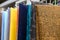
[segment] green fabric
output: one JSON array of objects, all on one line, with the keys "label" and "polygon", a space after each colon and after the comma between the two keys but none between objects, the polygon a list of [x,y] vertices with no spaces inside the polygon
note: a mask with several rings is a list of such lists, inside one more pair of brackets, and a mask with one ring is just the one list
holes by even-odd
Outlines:
[{"label": "green fabric", "polygon": [[53,3],[53,5],[57,5],[58,0],[54,0]]}]

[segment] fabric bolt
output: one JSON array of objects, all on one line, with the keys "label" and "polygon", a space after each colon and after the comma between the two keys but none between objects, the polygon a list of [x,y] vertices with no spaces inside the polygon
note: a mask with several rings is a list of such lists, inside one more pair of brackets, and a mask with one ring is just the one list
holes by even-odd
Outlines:
[{"label": "fabric bolt", "polygon": [[8,40],[9,36],[9,7],[5,12],[5,15],[4,19],[5,17],[4,22],[5,26],[4,27],[4,40]]},{"label": "fabric bolt", "polygon": [[36,32],[37,40],[60,40],[60,6],[50,6],[46,5],[48,6],[42,5],[36,5]]},{"label": "fabric bolt", "polygon": [[1,34],[1,40],[4,40],[4,34],[5,22],[5,15],[6,11],[2,11],[2,23]]},{"label": "fabric bolt", "polygon": [[31,13],[32,15],[31,10],[32,12],[31,8],[32,10],[32,5],[27,5],[28,9],[27,16],[27,31],[26,36],[26,40],[30,40],[30,34],[31,22]]},{"label": "fabric bolt", "polygon": [[36,5],[32,4],[32,11],[31,22],[31,33],[30,36],[31,34],[30,38],[32,39],[29,40],[36,40],[36,13],[35,6]]},{"label": "fabric bolt", "polygon": [[1,40],[1,33],[2,21],[2,13],[0,13],[0,40]]},{"label": "fabric bolt", "polygon": [[17,8],[10,8],[10,29],[9,40],[17,40],[17,35],[18,37],[17,33],[18,27],[18,12]]},{"label": "fabric bolt", "polygon": [[18,40],[26,40],[26,34],[27,22],[27,13],[28,9],[27,11],[27,6],[23,4],[19,4],[19,18],[18,31]]}]

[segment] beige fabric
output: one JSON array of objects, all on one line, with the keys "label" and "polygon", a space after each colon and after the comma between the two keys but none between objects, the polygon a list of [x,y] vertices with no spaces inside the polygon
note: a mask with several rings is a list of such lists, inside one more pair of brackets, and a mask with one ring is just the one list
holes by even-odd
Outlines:
[{"label": "beige fabric", "polygon": [[37,40],[60,40],[60,7],[58,6],[47,6],[43,5],[45,6],[37,5],[36,6],[37,11],[36,9],[37,13],[36,11],[36,35],[37,33],[36,37],[37,35]]}]

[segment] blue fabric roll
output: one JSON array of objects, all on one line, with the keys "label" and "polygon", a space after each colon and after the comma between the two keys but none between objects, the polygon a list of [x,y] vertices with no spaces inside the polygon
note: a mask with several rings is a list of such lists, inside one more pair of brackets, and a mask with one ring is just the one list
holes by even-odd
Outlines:
[{"label": "blue fabric roll", "polygon": [[27,21],[27,6],[22,4],[19,4],[19,18],[18,31],[18,40],[26,40],[26,33]]},{"label": "blue fabric roll", "polygon": [[9,9],[7,9],[5,14],[5,18],[4,23],[5,21],[4,32],[4,40],[8,40],[9,36]]},{"label": "blue fabric roll", "polygon": [[28,9],[27,18],[27,29],[26,40],[30,40],[30,35],[31,37],[30,33],[31,21],[31,16],[32,6],[31,5],[27,5]]},{"label": "blue fabric roll", "polygon": [[8,40],[9,36],[9,8],[7,11],[3,11],[2,14],[2,34],[1,32],[2,36],[1,34],[1,40]]},{"label": "blue fabric roll", "polygon": [[2,14],[2,24],[1,35],[1,40],[4,40],[4,31],[5,21],[4,23],[5,17],[5,13],[7,12],[3,11]]}]

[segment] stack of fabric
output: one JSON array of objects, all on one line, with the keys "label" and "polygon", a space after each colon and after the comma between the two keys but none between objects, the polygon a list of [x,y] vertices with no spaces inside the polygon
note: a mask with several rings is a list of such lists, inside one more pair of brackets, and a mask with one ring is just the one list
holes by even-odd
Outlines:
[{"label": "stack of fabric", "polygon": [[1,28],[0,32],[0,36],[1,34],[0,39],[3,40],[60,40],[60,31],[59,33],[60,27],[60,6],[48,5],[41,5],[38,3],[34,4],[36,3],[28,4],[30,5],[25,5],[24,3],[20,3],[18,7],[12,8],[14,7],[9,8],[6,10],[1,12],[0,15],[0,30]]},{"label": "stack of fabric", "polygon": [[[26,5],[21,3],[20,2],[19,7],[12,8],[14,7],[9,8],[5,11],[2,11],[1,14],[1,18],[0,22],[1,20],[0,24],[3,24],[0,26],[2,26],[1,29],[1,40],[35,40],[36,39],[35,34],[36,36],[35,31],[36,27],[35,29],[36,25],[35,27],[35,14],[33,10],[34,8],[31,3],[31,5]],[[33,21],[32,22],[32,20],[33,20]],[[1,23],[1,22],[2,22],[3,23]],[[33,30],[33,28],[34,28],[34,29]]]}]

